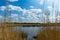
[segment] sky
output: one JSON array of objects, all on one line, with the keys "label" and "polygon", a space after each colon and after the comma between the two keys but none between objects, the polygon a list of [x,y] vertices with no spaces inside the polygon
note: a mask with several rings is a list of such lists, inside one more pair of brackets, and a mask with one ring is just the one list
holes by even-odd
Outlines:
[{"label": "sky", "polygon": [[[54,10],[58,9],[56,10],[58,10],[60,6],[59,4],[60,4],[58,0],[54,1],[56,0],[7,0],[9,4],[8,5],[7,7],[6,4],[6,0],[0,0],[0,21],[3,22],[4,18],[4,14],[6,14],[6,19],[7,21],[18,22],[40,22],[38,23],[43,22],[44,22],[44,17],[46,20],[46,15],[44,14],[47,9],[50,11],[50,15],[49,17],[50,21],[52,21],[52,17],[54,22],[55,18],[54,15],[55,17]],[[55,8],[53,9],[52,3],[54,3]],[[59,6],[58,7],[58,5],[59,5]],[[11,14],[11,15],[10,16],[10,14]],[[53,15],[52,16],[52,14],[53,14]],[[42,17],[42,15],[43,15],[43,16]]]}]

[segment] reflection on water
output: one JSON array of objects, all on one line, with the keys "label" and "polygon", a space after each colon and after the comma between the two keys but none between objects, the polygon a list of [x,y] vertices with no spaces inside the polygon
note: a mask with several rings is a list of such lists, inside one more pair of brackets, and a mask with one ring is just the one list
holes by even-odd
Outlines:
[{"label": "reflection on water", "polygon": [[[34,36],[39,32],[41,32],[43,28],[43,27],[16,27],[11,28],[14,29],[12,30],[17,32],[21,31],[26,32],[28,36],[27,40],[34,40],[33,37]],[[55,27],[49,27],[49,28],[54,29]],[[56,29],[60,29],[59,27],[56,27],[56,28]],[[48,28],[46,27],[44,27],[44,28]]]},{"label": "reflection on water", "polygon": [[22,31],[27,33],[28,37],[27,39],[29,40],[33,40],[33,36],[37,34],[39,32],[40,32],[42,27],[16,27],[12,29],[14,30],[12,31],[17,31],[18,32],[22,30]]}]

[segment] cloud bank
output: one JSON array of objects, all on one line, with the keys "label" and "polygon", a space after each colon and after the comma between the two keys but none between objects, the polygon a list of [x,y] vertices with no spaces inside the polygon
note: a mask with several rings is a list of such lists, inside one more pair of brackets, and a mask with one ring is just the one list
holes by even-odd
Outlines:
[{"label": "cloud bank", "polygon": [[[29,6],[32,8],[28,9],[23,9],[19,6],[9,5],[8,8],[9,6],[10,10],[13,10],[14,12],[14,10],[18,12],[23,12],[19,14],[22,14],[22,16],[20,16],[21,19],[26,21],[27,19],[29,23],[30,22],[32,22],[30,21],[35,22],[39,22],[40,21],[39,17],[40,19],[40,14],[42,11],[42,9],[38,8],[33,8],[33,6]],[[7,8],[5,6],[1,6],[0,9],[2,11],[6,10]],[[18,17],[18,14],[11,14],[11,17],[15,18],[14,17]],[[26,17],[24,16],[27,15]],[[18,18],[16,18],[16,19],[17,19]]]},{"label": "cloud bank", "polygon": [[[15,12],[11,14],[11,17],[13,21],[17,21],[28,22],[44,22],[44,18],[46,18],[46,14],[45,16],[44,13],[42,15],[42,9],[38,8],[34,8],[33,6],[29,6],[32,8],[28,9],[24,9],[19,6],[9,5],[8,7],[13,11],[17,11],[16,15],[15,13],[14,15]],[[6,6],[1,6],[0,9],[2,11],[6,10],[7,9]],[[53,7],[49,6],[47,7],[50,9]],[[52,17],[50,17],[50,20],[52,20]],[[54,16],[53,19],[54,20],[55,20]],[[18,13],[19,11],[19,15]],[[21,15],[23,16],[20,16]],[[42,18],[42,16],[43,16],[43,17]],[[58,18],[58,17],[57,16],[57,18]],[[59,16],[59,18],[60,18],[60,17]],[[19,18],[19,19],[18,20],[18,18]],[[45,19],[45,21],[46,21],[46,20]]]}]

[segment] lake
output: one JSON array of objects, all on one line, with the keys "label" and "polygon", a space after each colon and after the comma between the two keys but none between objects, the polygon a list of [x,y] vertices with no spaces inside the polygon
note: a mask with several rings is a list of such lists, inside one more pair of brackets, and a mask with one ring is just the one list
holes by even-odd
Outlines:
[{"label": "lake", "polygon": [[[32,38],[34,37],[33,36],[37,35],[37,33],[41,32],[43,28],[43,27],[16,27],[11,28],[14,29],[12,30],[17,32],[21,31],[26,32],[28,36],[27,40],[36,40]],[[51,29],[55,28],[55,27],[48,27],[51,28]],[[60,29],[60,27],[56,27],[58,29]],[[48,28],[46,27],[44,27],[44,28]]]}]

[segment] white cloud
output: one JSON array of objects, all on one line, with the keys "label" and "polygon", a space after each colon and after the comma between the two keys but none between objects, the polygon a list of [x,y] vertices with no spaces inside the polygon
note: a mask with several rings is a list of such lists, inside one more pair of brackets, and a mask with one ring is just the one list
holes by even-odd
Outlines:
[{"label": "white cloud", "polygon": [[18,14],[11,14],[11,16],[9,16],[8,20],[10,20],[10,18],[12,22],[18,22]]},{"label": "white cloud", "polygon": [[38,3],[41,5],[43,5],[45,0],[42,0]]},{"label": "white cloud", "polygon": [[52,6],[49,6],[46,8],[51,9],[52,9]]},{"label": "white cloud", "polygon": [[20,19],[25,19],[25,17],[20,17]]},{"label": "white cloud", "polygon": [[29,10],[23,9],[22,10],[22,14],[25,15],[28,11]]},{"label": "white cloud", "polygon": [[48,0],[46,1],[52,2],[56,1],[54,0]]},{"label": "white cloud", "polygon": [[0,15],[0,18],[4,17]]},{"label": "white cloud", "polygon": [[23,18],[31,22],[39,22],[40,21],[39,16],[41,16],[36,14],[40,14],[42,11],[40,8],[38,9],[30,9],[26,10],[28,9],[23,9],[22,13],[23,15],[27,15],[28,16],[25,18]]},{"label": "white cloud", "polygon": [[41,13],[43,11],[40,9],[32,9],[26,10],[28,9],[23,9],[22,12],[24,14],[28,14],[29,15]]},{"label": "white cloud", "polygon": [[17,17],[19,15],[17,14],[11,14],[11,17]]},{"label": "white cloud", "polygon": [[49,11],[51,12],[53,8],[51,7],[53,6],[47,6],[47,9],[51,10]]},{"label": "white cloud", "polygon": [[49,19],[51,23],[55,23],[56,18],[51,16],[50,15]]},{"label": "white cloud", "polygon": [[32,9],[26,10],[28,9],[23,9],[22,12],[23,15],[28,14],[37,14],[42,12],[43,11],[39,8],[40,9]]},{"label": "white cloud", "polygon": [[[38,13],[39,15],[42,11],[42,9],[38,8],[26,9],[22,9],[21,7],[12,5],[7,6],[12,9],[10,10],[15,10],[19,12],[22,12],[23,15],[27,15],[27,17],[23,17],[21,18],[27,20],[31,22],[31,21],[34,22],[39,22],[40,21]],[[14,17],[16,21],[18,18],[18,14],[11,14],[11,16],[14,20]],[[5,10],[6,7],[4,6],[3,10]],[[1,8],[2,10],[2,7]]]},{"label": "white cloud", "polygon": [[30,8],[34,8],[34,6],[30,6]]},{"label": "white cloud", "polygon": [[[32,12],[39,13],[37,12],[42,12],[42,10],[40,8],[36,9],[35,8],[27,10],[28,9],[23,9],[19,6],[10,5],[8,6],[11,10],[22,11],[24,13],[29,11]],[[1,10],[5,10],[6,8],[6,6],[1,6],[0,8]]]},{"label": "white cloud", "polygon": [[3,11],[7,8],[5,6],[1,6],[0,9],[1,10]]},{"label": "white cloud", "polygon": [[19,0],[9,0],[7,1],[14,2]]},{"label": "white cloud", "polygon": [[39,13],[43,11],[40,9],[30,9],[30,11],[34,13]]},{"label": "white cloud", "polygon": [[[18,6],[11,5],[7,6],[11,9],[8,10],[11,10],[22,11],[22,8]],[[1,5],[0,10],[5,11],[3,10],[7,9],[6,6],[2,6]]]},{"label": "white cloud", "polygon": [[22,8],[18,6],[10,5],[9,4],[9,8],[11,8],[11,10],[22,11]]}]

